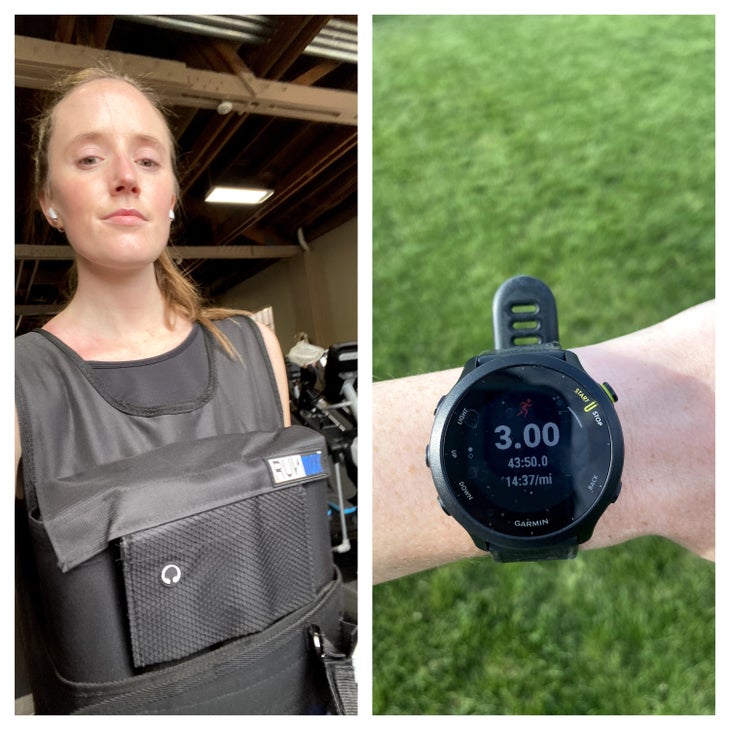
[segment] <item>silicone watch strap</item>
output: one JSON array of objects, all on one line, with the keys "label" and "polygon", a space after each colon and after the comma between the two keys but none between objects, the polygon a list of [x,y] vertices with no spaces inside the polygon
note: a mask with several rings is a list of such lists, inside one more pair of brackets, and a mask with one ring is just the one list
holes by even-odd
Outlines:
[{"label": "silicone watch strap", "polygon": [[499,350],[524,346],[538,346],[559,342],[557,310],[555,299],[549,287],[543,282],[533,277],[522,275],[511,278],[504,282],[497,291],[493,300],[493,317],[495,349]]},{"label": "silicone watch strap", "polygon": [[489,551],[494,560],[498,562],[526,562],[552,560],[562,560],[576,558],[578,551],[578,546],[577,541],[575,543],[520,550],[509,549],[505,549],[492,545],[489,546]]}]

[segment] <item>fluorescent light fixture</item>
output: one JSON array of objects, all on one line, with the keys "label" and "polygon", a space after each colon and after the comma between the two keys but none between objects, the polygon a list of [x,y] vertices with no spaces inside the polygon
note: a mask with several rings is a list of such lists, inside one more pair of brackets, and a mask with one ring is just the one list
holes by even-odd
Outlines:
[{"label": "fluorescent light fixture", "polygon": [[223,187],[215,186],[208,194],[205,200],[209,203],[223,203],[245,205],[254,205],[262,203],[270,197],[274,191],[269,189],[242,188],[234,187]]}]

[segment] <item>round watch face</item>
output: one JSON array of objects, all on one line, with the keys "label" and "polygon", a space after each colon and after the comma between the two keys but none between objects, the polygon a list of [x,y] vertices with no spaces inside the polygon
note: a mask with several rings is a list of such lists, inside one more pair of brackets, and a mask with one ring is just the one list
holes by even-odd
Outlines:
[{"label": "round watch face", "polygon": [[466,387],[455,387],[440,425],[439,442],[442,485],[449,493],[451,507],[454,502],[472,519],[489,530],[514,537],[537,537],[557,532],[577,523],[604,495],[608,485],[617,483],[614,439],[621,439],[620,427],[611,402],[601,387],[576,369],[561,362],[555,366],[521,364],[493,369],[480,377],[481,367],[471,373]]}]

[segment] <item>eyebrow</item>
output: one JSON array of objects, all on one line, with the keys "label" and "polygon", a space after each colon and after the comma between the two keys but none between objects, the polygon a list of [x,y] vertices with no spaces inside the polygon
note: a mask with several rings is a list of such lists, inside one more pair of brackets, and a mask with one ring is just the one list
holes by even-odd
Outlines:
[{"label": "eyebrow", "polygon": [[[66,148],[70,148],[78,144],[86,142],[96,142],[102,140],[109,135],[103,132],[86,132],[73,137],[68,144]],[[142,133],[138,133],[133,136],[135,142],[139,144],[146,144],[151,145],[157,148],[161,151],[166,151],[165,145],[156,137]]]}]

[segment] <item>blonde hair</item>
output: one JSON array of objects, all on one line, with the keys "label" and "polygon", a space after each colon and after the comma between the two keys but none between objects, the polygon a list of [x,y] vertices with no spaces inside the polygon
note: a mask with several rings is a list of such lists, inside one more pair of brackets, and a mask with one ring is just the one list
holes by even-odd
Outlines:
[{"label": "blonde hair", "polygon": [[[42,112],[34,121],[33,152],[35,197],[37,201],[41,193],[48,190],[50,185],[48,151],[53,129],[55,111],[59,103],[73,91],[84,84],[100,80],[115,80],[129,84],[140,92],[163,118],[168,135],[175,186],[176,199],[179,199],[179,188],[176,149],[176,143],[169,124],[169,114],[156,93],[139,79],[131,76],[106,63],[71,74],[53,84]],[[169,252],[166,248],[154,264],[157,283],[164,299],[169,316],[180,314],[202,325],[213,335],[229,356],[236,357],[237,353],[226,336],[215,326],[214,321],[224,319],[236,314],[251,315],[247,311],[205,306],[199,291],[193,281],[178,268]],[[69,301],[75,291],[77,278],[75,263],[69,273]]]}]

